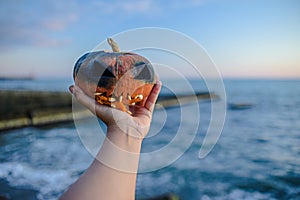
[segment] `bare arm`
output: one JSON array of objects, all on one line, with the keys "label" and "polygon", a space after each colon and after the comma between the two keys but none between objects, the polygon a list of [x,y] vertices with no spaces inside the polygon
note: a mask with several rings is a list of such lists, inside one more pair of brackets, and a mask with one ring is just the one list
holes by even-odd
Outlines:
[{"label": "bare arm", "polygon": [[113,200],[118,199],[131,200],[135,198],[135,194],[136,178],[142,141],[148,132],[149,130],[154,106],[161,88],[161,84],[157,83],[154,87],[144,106],[143,107],[138,105],[132,108],[133,115],[131,116],[121,111],[104,106],[95,104],[94,100],[86,95],[77,87],[71,87],[70,90],[79,102],[83,104],[107,124],[108,128],[106,138],[96,158],[91,165],[79,179],[65,192],[61,198],[61,200],[91,200],[98,199]]}]

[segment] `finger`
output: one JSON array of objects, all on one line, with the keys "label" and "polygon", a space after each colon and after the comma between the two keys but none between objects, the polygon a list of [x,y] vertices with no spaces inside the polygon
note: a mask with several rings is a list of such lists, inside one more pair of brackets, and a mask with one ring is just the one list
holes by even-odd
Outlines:
[{"label": "finger", "polygon": [[153,112],[154,107],[156,102],[161,89],[162,84],[159,80],[154,86],[152,89],[152,90],[150,94],[147,99],[146,103],[145,104],[145,108],[151,112]]},{"label": "finger", "polygon": [[96,114],[95,109],[95,100],[88,96],[77,86],[72,86],[74,87],[70,87],[70,90],[73,95],[78,102],[87,108],[94,114]]},{"label": "finger", "polygon": [[110,108],[106,106],[100,105],[92,98],[88,96],[77,86],[76,86],[69,90],[73,90],[73,94],[77,101],[87,108],[94,114],[106,123],[110,120],[112,114]]},{"label": "finger", "polygon": [[71,85],[70,87],[69,85],[69,90],[71,94],[73,94],[74,86],[75,85]]}]

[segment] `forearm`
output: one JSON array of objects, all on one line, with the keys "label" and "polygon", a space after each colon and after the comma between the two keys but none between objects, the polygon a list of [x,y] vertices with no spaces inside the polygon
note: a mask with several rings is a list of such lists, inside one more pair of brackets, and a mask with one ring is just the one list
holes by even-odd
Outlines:
[{"label": "forearm", "polygon": [[142,140],[129,135],[116,128],[109,128],[108,131],[107,136],[95,160],[82,176],[75,182],[63,196],[62,199],[87,199],[85,200],[94,199],[103,199],[107,200],[124,199],[134,199],[135,195],[136,173],[138,169],[139,156]]},{"label": "forearm", "polygon": [[[106,138],[101,148],[94,161],[81,177],[75,182],[61,198],[65,200],[98,200],[96,199],[113,200],[119,199],[126,200],[131,200],[135,198],[135,193],[136,177],[142,140],[145,137],[149,130],[154,106],[161,88],[161,82],[156,83],[146,101],[144,106],[136,105],[132,110],[134,115],[130,116],[127,113],[109,108],[109,107],[97,104],[94,99],[88,96],[78,87],[71,86],[70,91],[80,103],[88,108],[93,113],[109,126]],[[126,131],[121,131],[117,126],[116,123],[122,127]],[[111,126],[113,122],[115,126]]]}]

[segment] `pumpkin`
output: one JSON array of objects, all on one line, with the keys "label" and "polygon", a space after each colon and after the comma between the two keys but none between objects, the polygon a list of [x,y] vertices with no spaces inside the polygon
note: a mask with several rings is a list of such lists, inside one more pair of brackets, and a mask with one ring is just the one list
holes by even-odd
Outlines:
[{"label": "pumpkin", "polygon": [[88,52],[80,57],[75,64],[73,74],[75,85],[79,86],[87,95],[94,98],[100,104],[109,106],[131,114],[130,110],[130,106],[133,106],[137,104],[143,106],[153,87],[156,82],[157,77],[153,67],[147,59],[135,53],[129,52],[120,52],[118,45],[110,38],[107,40],[113,51],[111,52],[104,51]]}]

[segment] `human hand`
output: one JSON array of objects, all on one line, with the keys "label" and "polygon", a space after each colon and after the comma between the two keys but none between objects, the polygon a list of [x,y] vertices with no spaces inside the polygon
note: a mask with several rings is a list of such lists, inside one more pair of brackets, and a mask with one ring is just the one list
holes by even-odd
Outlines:
[{"label": "human hand", "polygon": [[127,113],[110,107],[109,106],[101,105],[82,91],[78,86],[70,86],[69,90],[77,100],[80,103],[90,110],[94,114],[104,122],[107,126],[109,131],[121,130],[124,133],[142,140],[147,134],[150,128],[150,125],[155,104],[161,88],[161,83],[159,80],[154,86],[143,107],[138,104],[130,107],[130,112],[132,112],[132,116]]}]

